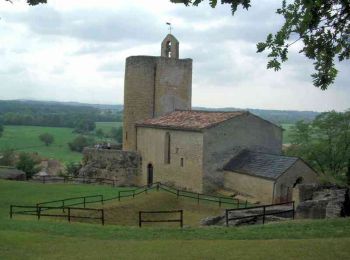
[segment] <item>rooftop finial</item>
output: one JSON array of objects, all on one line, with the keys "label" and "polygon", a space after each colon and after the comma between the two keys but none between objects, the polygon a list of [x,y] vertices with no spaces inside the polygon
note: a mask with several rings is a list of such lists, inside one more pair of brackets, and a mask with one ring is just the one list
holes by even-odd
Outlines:
[{"label": "rooftop finial", "polygon": [[170,27],[168,29],[170,34],[171,34],[172,28],[174,27],[172,27],[170,22],[166,22],[166,24]]}]

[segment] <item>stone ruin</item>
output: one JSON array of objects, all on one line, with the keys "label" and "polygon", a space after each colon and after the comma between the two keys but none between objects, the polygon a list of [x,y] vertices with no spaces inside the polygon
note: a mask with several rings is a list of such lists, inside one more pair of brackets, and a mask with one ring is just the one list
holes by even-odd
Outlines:
[{"label": "stone ruin", "polygon": [[345,187],[341,187],[334,185],[330,185],[326,186],[311,184],[304,184],[298,186],[293,193],[293,198],[297,201],[296,216],[298,218],[309,218],[313,219],[332,218],[343,217],[350,216],[350,205],[349,188]]},{"label": "stone ruin", "polygon": [[79,177],[84,177],[103,178],[115,180],[115,185],[120,186],[132,186],[137,184],[138,179],[140,171],[141,159],[139,155],[135,152],[129,152],[120,150],[112,149],[107,149],[85,148],[83,152],[83,163],[82,167],[79,172]]}]

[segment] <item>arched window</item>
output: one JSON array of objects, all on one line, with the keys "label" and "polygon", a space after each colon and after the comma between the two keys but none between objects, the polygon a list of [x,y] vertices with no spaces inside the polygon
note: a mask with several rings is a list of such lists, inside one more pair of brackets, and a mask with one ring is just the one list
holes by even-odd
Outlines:
[{"label": "arched window", "polygon": [[170,164],[171,160],[171,137],[169,132],[166,132],[165,137],[164,148],[165,146],[164,153],[164,160],[165,164]]}]

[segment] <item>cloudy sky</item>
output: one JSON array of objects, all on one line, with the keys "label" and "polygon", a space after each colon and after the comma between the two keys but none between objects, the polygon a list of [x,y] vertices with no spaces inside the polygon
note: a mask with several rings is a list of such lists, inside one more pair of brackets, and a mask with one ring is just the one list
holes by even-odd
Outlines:
[{"label": "cloudy sky", "polygon": [[275,12],[282,0],[264,0],[254,1],[250,11],[240,10],[232,17],[229,6],[221,6],[214,9],[209,7],[207,1],[199,7],[187,7],[170,3],[168,0],[48,0],[49,4],[32,7],[27,6],[24,0],[13,0],[14,4],[0,0],[0,99],[26,99],[82,102],[108,104],[123,104],[123,82],[125,58],[132,55],[160,55],[160,43],[168,32],[165,22],[171,22],[174,28],[172,33],[180,40],[180,57],[193,59],[193,106],[307,110],[324,111],[333,109],[344,110],[350,107],[350,62],[338,64],[339,75],[334,85],[328,91],[322,91],[314,87],[310,76],[313,68],[312,63],[299,54],[297,44],[290,52],[289,60],[278,73],[266,69],[266,55],[256,53],[256,43],[264,40],[269,32],[275,32],[283,22]]}]

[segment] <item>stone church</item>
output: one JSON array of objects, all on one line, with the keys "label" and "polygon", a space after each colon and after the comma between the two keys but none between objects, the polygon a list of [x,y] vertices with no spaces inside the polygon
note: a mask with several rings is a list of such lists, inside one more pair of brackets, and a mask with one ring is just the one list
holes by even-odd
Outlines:
[{"label": "stone church", "polygon": [[199,111],[191,109],[192,87],[192,59],[179,59],[179,41],[169,33],[161,44],[161,56],[131,56],[126,59],[125,75],[124,98],[123,150],[107,150],[85,149],[83,174],[115,177],[120,185],[143,185],[160,182],[196,192],[214,192],[218,190],[227,190],[261,202],[268,203],[289,199],[294,186],[300,183],[317,183],[317,176],[314,170],[299,158],[282,156],[282,128],[247,111],[222,112],[216,111]]}]

